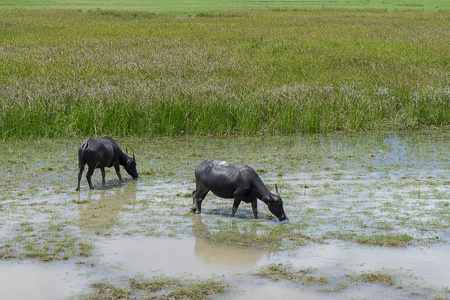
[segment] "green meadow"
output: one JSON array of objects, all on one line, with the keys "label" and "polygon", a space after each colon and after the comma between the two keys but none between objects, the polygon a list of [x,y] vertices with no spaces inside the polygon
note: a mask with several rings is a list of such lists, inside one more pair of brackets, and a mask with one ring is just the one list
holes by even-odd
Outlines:
[{"label": "green meadow", "polygon": [[[404,9],[396,11],[387,9],[315,9],[279,8],[224,10],[209,10],[208,2],[193,1],[191,8],[176,13],[167,2],[153,13],[148,3],[141,8],[138,1],[132,2],[135,8],[116,1],[105,9],[94,9],[96,3],[91,1],[84,7],[70,5],[59,7],[51,1],[34,1],[32,5],[24,1],[14,1],[16,7],[50,10],[0,9],[0,138],[24,137],[45,137],[104,134],[141,136],[191,134],[237,134],[320,132],[351,130],[409,129],[450,124],[450,92],[449,83],[450,61],[450,11],[436,8],[441,5],[434,1],[433,9]],[[229,8],[225,2],[216,4],[213,8]],[[0,8],[5,8],[9,1],[1,1]],[[77,8],[73,10],[54,10],[54,8]],[[289,5],[278,0],[279,5]]]},{"label": "green meadow", "polygon": [[233,10],[253,8],[350,8],[366,9],[369,8],[393,11],[398,10],[420,10],[435,11],[449,9],[450,3],[445,0],[350,0],[322,0],[318,1],[302,0],[295,1],[289,0],[276,0],[272,1],[260,0],[251,1],[207,0],[135,0],[131,1],[119,0],[108,1],[100,0],[79,1],[65,0],[0,0],[0,9],[28,9],[35,10],[48,9],[55,10],[68,9],[75,10],[93,10],[97,9],[139,11],[170,14],[175,15],[195,15],[203,11],[216,10]]}]

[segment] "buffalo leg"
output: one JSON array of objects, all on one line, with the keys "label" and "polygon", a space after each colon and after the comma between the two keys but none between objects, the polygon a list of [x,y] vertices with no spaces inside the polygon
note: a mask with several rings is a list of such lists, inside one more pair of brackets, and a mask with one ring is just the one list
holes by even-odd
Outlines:
[{"label": "buffalo leg", "polygon": [[201,212],[201,206],[202,202],[208,193],[209,191],[208,189],[205,193],[205,191],[200,190],[197,188],[193,193],[193,207],[191,208],[191,212],[193,212],[197,214],[200,214]]},{"label": "buffalo leg", "polygon": [[96,167],[91,166],[90,165],[87,173],[86,176],[90,189],[94,189],[93,185],[92,184],[91,178],[94,172],[95,168]]},{"label": "buffalo leg", "polygon": [[105,168],[103,167],[101,169],[102,179],[102,183],[104,186],[105,182]]},{"label": "buffalo leg", "polygon": [[115,165],[114,167],[116,171],[118,177],[120,181],[124,181],[123,180],[121,176],[120,169],[120,165]]},{"label": "buffalo leg", "polygon": [[82,176],[82,174],[84,170],[84,165],[80,165],[79,168],[78,177],[78,181],[76,191],[80,191],[80,183]]},{"label": "buffalo leg", "polygon": [[237,198],[235,198],[233,204],[231,217],[235,217],[235,214],[240,204],[241,200]]},{"label": "buffalo leg", "polygon": [[252,208],[254,214],[254,218],[257,219],[258,219],[257,203],[257,199],[253,199],[251,202]]},{"label": "buffalo leg", "polygon": [[231,217],[234,217],[237,210],[241,202],[249,192],[248,186],[249,185],[244,182],[243,183],[239,185],[237,189],[235,190],[233,194],[234,202],[233,204]]}]

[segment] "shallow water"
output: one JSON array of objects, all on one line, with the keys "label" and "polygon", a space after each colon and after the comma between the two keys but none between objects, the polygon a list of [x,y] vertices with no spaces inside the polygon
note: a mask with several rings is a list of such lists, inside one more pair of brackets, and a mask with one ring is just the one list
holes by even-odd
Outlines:
[{"label": "shallow water", "polygon": [[206,278],[208,278],[215,274],[226,274],[250,270],[253,267],[260,261],[266,261],[263,251],[255,249],[239,249],[214,246],[201,239],[179,239],[144,237],[135,237],[127,238],[122,237],[100,241],[97,246],[103,256],[98,263],[111,264],[116,264],[121,266],[120,271],[115,271],[113,276],[132,276],[136,273],[147,273],[162,272],[167,275],[171,276],[185,273]]},{"label": "shallow water", "polygon": [[[427,132],[311,135],[301,136],[211,137],[154,138],[147,139],[125,138],[117,140],[121,146],[135,152],[138,162],[139,179],[119,182],[113,170],[107,170],[106,185],[102,187],[100,171],[96,171],[92,179],[96,190],[90,191],[83,177],[81,192],[76,192],[76,149],[84,138],[68,140],[7,141],[0,146],[2,168],[0,174],[4,180],[0,184],[0,255],[11,255],[0,262],[0,292],[9,299],[66,299],[91,292],[91,283],[105,281],[120,285],[127,279],[140,275],[149,278],[156,275],[208,278],[221,277],[232,286],[221,298],[246,299],[292,298],[301,296],[308,299],[391,298],[428,298],[449,296],[450,213],[450,130],[446,128]],[[235,219],[230,218],[232,201],[208,195],[203,204],[201,217],[188,214],[192,204],[191,193],[194,188],[193,171],[199,163],[208,158],[244,162],[254,167],[271,190],[278,183],[290,224],[300,224],[301,234],[314,239],[300,247],[285,247],[283,251],[262,250],[257,247],[231,247],[215,242],[210,238],[218,231],[229,231],[236,235],[261,235],[281,225],[263,203],[259,203],[260,220],[253,220],[250,205],[241,204]],[[270,263],[289,265],[294,269],[313,268],[315,276],[325,276],[329,284],[323,285],[271,281],[251,275]],[[398,248],[360,244],[339,237],[346,236],[396,235],[405,233],[414,238],[407,246]],[[29,253],[29,243],[35,243],[31,248],[71,239],[77,240],[71,248],[50,258],[51,262],[37,262]],[[357,282],[351,277],[362,272],[387,271],[395,280],[394,286],[373,283]],[[80,241],[94,245],[92,252],[88,257],[75,255]]]},{"label": "shallow water", "polygon": [[89,277],[85,276],[86,270],[84,271],[70,263],[65,262],[47,263],[38,263],[19,261],[0,262],[0,282],[1,298],[13,300],[26,299],[46,300],[59,299],[65,299],[77,294],[86,289],[89,285]]},{"label": "shallow water", "polygon": [[[395,249],[375,247],[357,247],[340,244],[314,245],[303,247],[289,253],[270,254],[263,251],[251,249],[232,249],[210,245],[201,240],[142,237],[120,237],[109,239],[101,239],[96,244],[96,248],[101,254],[95,263],[96,267],[78,266],[64,262],[49,263],[11,262],[1,262],[0,286],[5,299],[65,299],[87,289],[90,282],[102,280],[116,282],[134,277],[137,273],[150,277],[159,274],[205,278],[213,276],[222,276],[234,285],[234,291],[223,297],[237,299],[269,299],[275,297],[305,297],[309,299],[332,299],[366,298],[370,299],[411,297],[412,292],[448,286],[450,275],[450,266],[447,258],[450,253],[450,247],[417,247],[406,249]],[[403,289],[381,286],[359,285],[350,287],[340,293],[328,293],[280,282],[275,283],[260,279],[250,278],[249,273],[269,263],[291,263],[296,268],[312,267],[329,278],[343,278],[344,274],[386,268],[394,274],[403,274]]]}]

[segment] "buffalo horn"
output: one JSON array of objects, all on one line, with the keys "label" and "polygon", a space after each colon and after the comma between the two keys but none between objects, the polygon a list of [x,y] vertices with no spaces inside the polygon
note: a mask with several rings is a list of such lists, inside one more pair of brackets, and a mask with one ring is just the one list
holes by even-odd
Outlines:
[{"label": "buffalo horn", "polygon": [[280,195],[278,189],[277,184],[275,184],[275,187],[277,196],[279,196],[280,198]]}]

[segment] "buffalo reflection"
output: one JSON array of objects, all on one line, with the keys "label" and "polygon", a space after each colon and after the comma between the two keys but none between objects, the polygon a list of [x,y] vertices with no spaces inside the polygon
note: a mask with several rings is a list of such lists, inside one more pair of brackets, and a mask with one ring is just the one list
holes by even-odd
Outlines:
[{"label": "buffalo reflection", "polygon": [[124,204],[136,201],[137,180],[130,180],[129,182],[113,189],[93,190],[89,190],[86,200],[81,198],[82,193],[78,193],[79,224],[81,230],[90,233],[99,234],[112,227],[116,221],[118,215]]},{"label": "buffalo reflection", "polygon": [[[190,215],[193,225],[193,233],[195,237],[195,242],[194,251],[196,256],[204,262],[211,265],[222,266],[229,266],[247,268],[254,266],[266,252],[252,247],[246,248],[236,248],[218,245],[213,242],[212,235],[207,226],[202,221],[202,215]],[[237,226],[236,220],[232,220],[232,224],[230,231],[234,234],[239,234]]]}]

